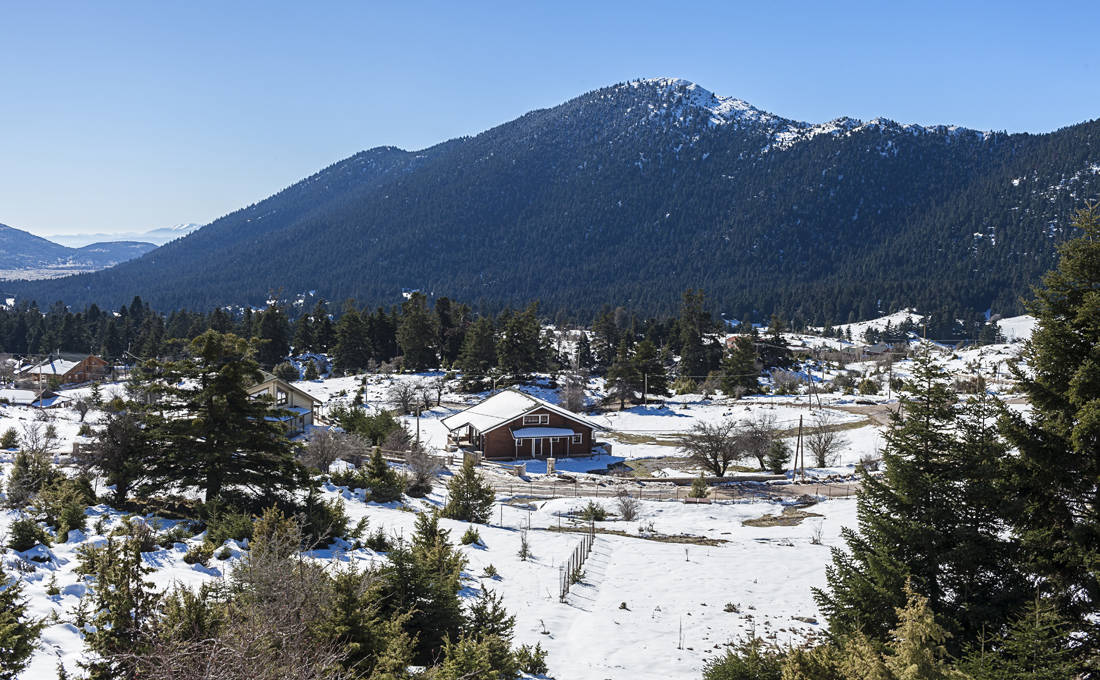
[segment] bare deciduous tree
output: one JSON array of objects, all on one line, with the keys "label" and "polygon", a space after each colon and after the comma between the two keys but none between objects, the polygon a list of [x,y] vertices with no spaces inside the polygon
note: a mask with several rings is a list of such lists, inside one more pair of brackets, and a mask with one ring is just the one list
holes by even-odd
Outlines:
[{"label": "bare deciduous tree", "polygon": [[405,380],[398,380],[389,388],[387,395],[388,400],[397,407],[402,414],[406,414],[411,413],[418,397],[418,391],[417,387],[413,382]]},{"label": "bare deciduous tree", "polygon": [[24,422],[22,426],[23,431],[22,448],[29,453],[38,454],[48,454],[55,449],[59,441],[56,428],[52,423],[43,425],[40,421]]},{"label": "bare deciduous tree", "polygon": [[574,412],[582,412],[586,405],[586,396],[585,389],[588,379],[587,372],[577,366],[574,359],[574,366],[564,375],[564,384],[561,391],[561,397],[562,405],[567,409]]},{"label": "bare deciduous tree", "polygon": [[430,492],[436,476],[442,467],[435,456],[426,447],[411,447],[405,458],[409,473],[409,477],[406,484],[406,492],[411,496],[423,496]]},{"label": "bare deciduous tree", "polygon": [[631,497],[627,491],[624,489],[617,494],[617,506],[618,512],[622,520],[627,521],[632,521],[637,519],[640,505],[638,499]]},{"label": "bare deciduous tree", "polygon": [[72,405],[79,415],[79,421],[83,423],[88,412],[90,410],[91,404],[90,400],[86,398],[80,398],[73,401]]},{"label": "bare deciduous tree", "polygon": [[365,458],[370,453],[370,445],[368,441],[356,434],[328,430],[319,428],[311,431],[302,458],[304,464],[323,473],[328,472],[330,465],[338,459],[351,461]]},{"label": "bare deciduous tree", "polygon": [[680,447],[695,463],[720,477],[724,475],[731,464],[742,457],[736,425],[732,419],[714,423],[701,422],[693,426],[690,431],[681,436]]},{"label": "bare deciduous tree", "polygon": [[835,464],[836,458],[839,453],[848,443],[847,438],[836,430],[834,419],[826,412],[822,411],[815,414],[812,426],[804,439],[805,447],[812,453],[816,467],[825,467]]},{"label": "bare deciduous tree", "polygon": [[739,434],[738,438],[745,455],[755,457],[759,464],[761,470],[766,469],[766,459],[772,443],[776,438],[778,434],[775,423],[775,416],[769,413],[759,413],[753,418],[747,419]]}]

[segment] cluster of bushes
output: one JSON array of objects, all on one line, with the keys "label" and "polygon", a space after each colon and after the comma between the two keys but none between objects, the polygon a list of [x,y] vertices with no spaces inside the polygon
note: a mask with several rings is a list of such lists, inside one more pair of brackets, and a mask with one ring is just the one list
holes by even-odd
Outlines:
[{"label": "cluster of bushes", "polygon": [[[106,546],[81,549],[78,571],[89,576],[90,591],[76,611],[77,624],[89,631],[84,640],[92,656],[87,669],[91,677],[201,677],[205,668],[247,659],[249,676],[263,680],[286,677],[287,668],[294,668],[297,677],[412,679],[409,666],[423,667],[415,677],[427,680],[457,680],[461,678],[515,678],[521,673],[546,673],[546,652],[539,646],[512,647],[514,622],[495,593],[484,591],[466,608],[458,596],[464,559],[434,515],[419,514],[412,540],[393,545],[386,564],[361,571],[351,567],[334,570],[296,556],[306,537],[301,523],[272,507],[254,521],[249,549],[226,581],[207,584],[195,591],[182,587],[159,596],[146,578],[152,568],[141,561],[141,525],[130,525],[133,535],[108,539]],[[197,563],[211,558],[206,548],[195,548],[188,556]]]}]

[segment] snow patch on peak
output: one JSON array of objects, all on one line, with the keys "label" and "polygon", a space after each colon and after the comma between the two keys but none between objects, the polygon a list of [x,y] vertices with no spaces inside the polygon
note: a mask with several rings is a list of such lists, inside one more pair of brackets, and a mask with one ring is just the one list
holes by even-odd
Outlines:
[{"label": "snow patch on peak", "polygon": [[781,121],[779,117],[761,110],[738,98],[718,95],[699,85],[686,79],[664,77],[634,81],[629,84],[633,89],[644,85],[655,86],[665,98],[674,98],[672,104],[677,107],[688,107],[705,111],[708,116],[708,122],[711,127],[721,126],[732,122],[746,120],[760,122]]}]

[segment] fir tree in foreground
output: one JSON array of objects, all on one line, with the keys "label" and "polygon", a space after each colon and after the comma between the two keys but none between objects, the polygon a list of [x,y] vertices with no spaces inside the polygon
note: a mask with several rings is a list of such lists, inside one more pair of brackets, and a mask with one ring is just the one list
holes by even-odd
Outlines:
[{"label": "fir tree in foreground", "polygon": [[993,407],[986,398],[974,400],[959,408],[942,369],[927,352],[917,358],[911,381],[885,435],[884,474],[875,477],[863,471],[858,501],[858,529],[844,528],[845,549],[834,548],[832,564],[827,567],[828,587],[813,594],[829,620],[831,633],[840,635],[863,634],[881,641],[896,624],[895,612],[904,606],[906,583],[928,600],[960,644],[987,629],[997,629],[1011,619],[1026,600],[1027,591],[1011,541],[1005,537],[1002,494],[997,486],[1006,452],[993,430]]},{"label": "fir tree in foreground", "polygon": [[466,458],[462,467],[452,478],[448,484],[448,499],[443,511],[443,516],[452,519],[478,523],[488,523],[495,497],[493,490],[475,468],[472,459]]},{"label": "fir tree in foreground", "polygon": [[39,635],[44,624],[29,617],[27,610],[27,604],[23,596],[23,587],[21,582],[7,576],[0,569],[0,680],[14,680],[26,666],[35,649]]},{"label": "fir tree in foreground", "polygon": [[1028,417],[1005,410],[1001,420],[1004,433],[1020,454],[1013,461],[1010,494],[1018,501],[1010,517],[1027,557],[1028,567],[1042,578],[1045,592],[1051,596],[1060,613],[1082,632],[1083,654],[1100,650],[1100,433],[1100,206],[1091,202],[1078,212],[1073,224],[1084,234],[1060,247],[1061,259],[1056,269],[1045,276],[1028,310],[1039,322],[1021,357],[1030,370],[1018,368],[1013,373],[1033,409]]}]

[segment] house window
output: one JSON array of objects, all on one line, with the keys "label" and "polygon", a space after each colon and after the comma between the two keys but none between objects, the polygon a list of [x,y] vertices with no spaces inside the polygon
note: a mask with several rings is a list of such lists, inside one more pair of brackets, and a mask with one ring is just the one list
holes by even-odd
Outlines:
[{"label": "house window", "polygon": [[583,442],[583,435],[581,434],[574,434],[572,437],[572,443],[577,444],[582,444]]},{"label": "house window", "polygon": [[287,404],[288,400],[288,393],[282,390],[276,390],[276,404],[281,406]]},{"label": "house window", "polygon": [[552,437],[551,440],[552,443],[556,443],[560,441],[561,438],[559,437]]},{"label": "house window", "polygon": [[521,446],[523,440],[521,439],[516,439],[515,442],[517,448]]},{"label": "house window", "polygon": [[548,414],[535,414],[533,415],[524,415],[523,420],[523,425],[536,424],[549,424],[549,418]]}]

